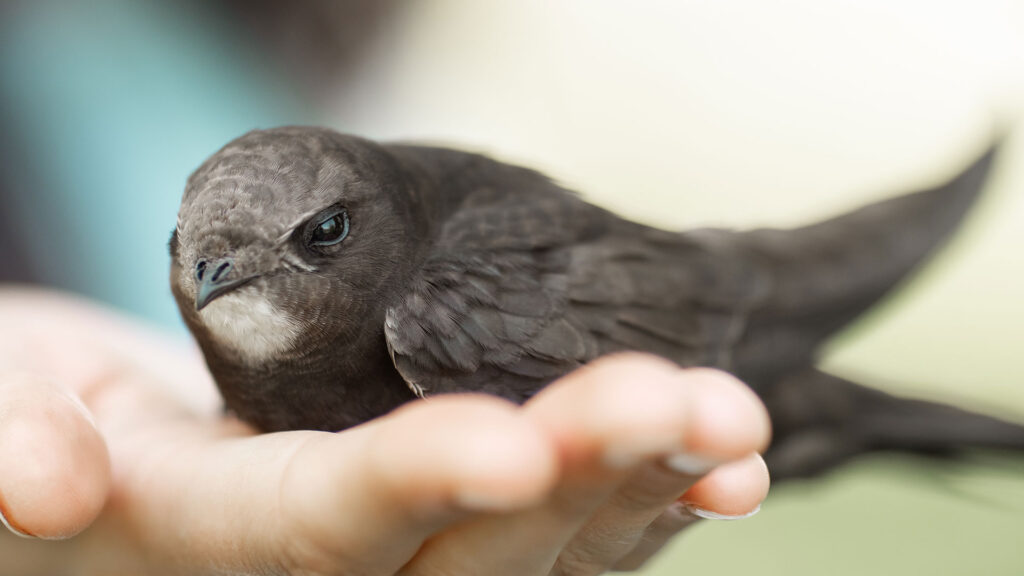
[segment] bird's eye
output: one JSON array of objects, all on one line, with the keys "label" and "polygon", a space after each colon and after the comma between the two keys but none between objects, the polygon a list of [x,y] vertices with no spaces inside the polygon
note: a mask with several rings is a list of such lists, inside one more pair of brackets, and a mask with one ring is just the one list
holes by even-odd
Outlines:
[{"label": "bird's eye", "polygon": [[310,246],[316,247],[329,246],[339,243],[348,235],[349,229],[349,218],[346,210],[343,209],[330,214],[325,218],[319,221],[313,228],[308,242]]}]

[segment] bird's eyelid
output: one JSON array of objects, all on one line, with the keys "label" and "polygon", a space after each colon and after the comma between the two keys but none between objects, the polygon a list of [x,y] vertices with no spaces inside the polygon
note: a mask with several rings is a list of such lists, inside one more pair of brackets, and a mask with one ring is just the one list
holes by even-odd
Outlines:
[{"label": "bird's eyelid", "polygon": [[278,238],[276,242],[279,245],[288,241],[296,230],[308,220],[321,211],[320,209],[313,209],[301,215],[287,226],[285,230]]}]

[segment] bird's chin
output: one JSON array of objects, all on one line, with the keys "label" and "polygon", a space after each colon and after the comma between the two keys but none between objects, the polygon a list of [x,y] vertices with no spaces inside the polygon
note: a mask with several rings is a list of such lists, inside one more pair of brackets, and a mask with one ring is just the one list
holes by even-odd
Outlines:
[{"label": "bird's chin", "polygon": [[299,337],[300,331],[298,323],[286,313],[275,306],[259,291],[248,286],[219,297],[197,313],[198,318],[218,345],[233,352],[245,363],[252,364],[262,362],[288,351]]}]

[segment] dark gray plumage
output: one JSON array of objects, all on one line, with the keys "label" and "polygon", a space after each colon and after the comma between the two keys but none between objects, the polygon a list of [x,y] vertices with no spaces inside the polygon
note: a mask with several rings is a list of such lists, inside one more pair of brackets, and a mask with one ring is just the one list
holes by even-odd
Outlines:
[{"label": "dark gray plumage", "polygon": [[598,356],[621,350],[646,350],[685,365],[715,366],[735,372],[767,402],[776,434],[768,459],[774,478],[812,475],[868,450],[888,449],[943,453],[969,446],[1024,447],[1024,428],[938,404],[896,398],[814,370],[815,353],[821,342],[871,306],[951,233],[982,187],[994,155],[994,147],[951,181],[934,189],[882,202],[819,224],[793,230],[667,232],[631,222],[585,202],[539,173],[473,154],[437,148],[381,144],[319,128],[293,127],[247,133],[212,156],[189,179],[171,246],[173,290],[184,318],[196,337],[230,410],[266,431],[300,428],[338,430],[366,421],[420,395],[480,390],[522,402],[551,381]]}]

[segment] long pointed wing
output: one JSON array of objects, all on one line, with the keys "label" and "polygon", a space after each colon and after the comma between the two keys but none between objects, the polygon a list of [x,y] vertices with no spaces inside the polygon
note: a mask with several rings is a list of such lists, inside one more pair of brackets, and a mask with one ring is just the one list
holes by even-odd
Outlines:
[{"label": "long pointed wing", "polygon": [[966,169],[945,183],[934,188],[876,203],[826,221],[793,230],[765,229],[727,235],[728,250],[741,252],[769,275],[772,288],[752,311],[745,334],[734,354],[734,369],[740,377],[763,378],[812,360],[813,353],[822,342],[878,302],[949,238],[978,196],[990,171],[998,145],[993,145]]},{"label": "long pointed wing", "polygon": [[475,390],[522,400],[552,380],[598,355],[621,350],[647,350],[686,365],[708,365],[731,369],[757,389],[778,374],[809,366],[820,342],[872,305],[948,236],[978,193],[994,154],[990,151],[961,175],[935,189],[878,203],[823,223],[794,230],[759,230],[741,233],[713,229],[680,235],[622,221],[541,180],[536,196],[509,195],[493,188],[471,198],[447,224],[439,245],[402,301],[388,310],[385,331],[395,366],[418,394]]},{"label": "long pointed wing", "polygon": [[1024,450],[1024,426],[951,406],[922,400],[898,397],[813,369],[785,375],[763,398],[773,419],[773,442],[765,456],[774,480],[816,476],[860,454],[871,451],[900,451],[940,457],[952,457],[972,448]]}]

